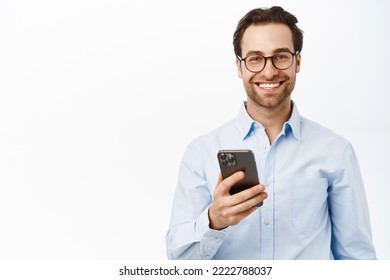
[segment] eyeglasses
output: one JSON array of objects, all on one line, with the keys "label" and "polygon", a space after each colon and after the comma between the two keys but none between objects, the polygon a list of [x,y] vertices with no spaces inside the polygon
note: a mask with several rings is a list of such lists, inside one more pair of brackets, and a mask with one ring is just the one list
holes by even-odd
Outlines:
[{"label": "eyeglasses", "polygon": [[245,58],[241,58],[240,56],[237,56],[238,59],[245,64],[246,67],[250,72],[257,73],[261,72],[265,67],[268,59],[271,59],[273,65],[276,69],[281,70],[285,70],[289,68],[293,63],[294,58],[299,52],[294,53],[286,51],[282,51],[284,52],[279,52],[273,56],[265,57],[259,54],[255,53],[249,55]]}]

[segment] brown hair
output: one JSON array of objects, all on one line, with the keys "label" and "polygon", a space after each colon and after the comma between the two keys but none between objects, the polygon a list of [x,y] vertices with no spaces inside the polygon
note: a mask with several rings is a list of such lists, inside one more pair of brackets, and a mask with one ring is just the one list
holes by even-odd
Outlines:
[{"label": "brown hair", "polygon": [[245,31],[249,26],[254,25],[270,23],[281,23],[287,25],[290,29],[292,31],[294,48],[294,52],[301,51],[303,44],[303,31],[299,29],[296,25],[298,21],[296,17],[283,9],[283,8],[278,6],[274,6],[266,9],[257,8],[259,9],[254,9],[249,12],[240,20],[238,24],[235,32],[233,36],[233,41],[234,51],[237,56],[241,56],[241,40]]}]

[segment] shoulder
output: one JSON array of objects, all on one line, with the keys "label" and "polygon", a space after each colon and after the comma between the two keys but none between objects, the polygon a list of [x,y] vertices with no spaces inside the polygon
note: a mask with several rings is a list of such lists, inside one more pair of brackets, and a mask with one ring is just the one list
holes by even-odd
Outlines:
[{"label": "shoulder", "polygon": [[344,150],[351,145],[349,140],[339,134],[328,128],[316,122],[304,117],[301,117],[301,136],[303,141],[307,142],[311,142],[311,144],[317,146],[321,146],[324,148],[336,148],[340,153],[340,150]]},{"label": "shoulder", "polygon": [[237,118],[235,118],[226,122],[214,129],[202,135],[198,136],[191,141],[190,145],[201,146],[208,146],[213,143],[218,142],[222,142],[225,140],[230,139],[233,137],[237,137],[239,133],[238,127],[236,123]]},{"label": "shoulder", "polygon": [[320,124],[319,123],[309,119],[301,116],[301,129],[305,132],[316,134],[320,135],[320,136],[332,138],[342,141],[348,141],[348,140],[339,134],[328,128]]},{"label": "shoulder", "polygon": [[[188,144],[183,157],[182,163],[195,172],[200,176],[205,178],[208,170],[214,170],[217,163],[217,152],[224,147],[232,140],[232,135],[236,135],[238,134],[233,132],[236,128],[234,119],[233,119],[206,133],[195,138]],[[217,170],[215,173],[217,174]]]}]

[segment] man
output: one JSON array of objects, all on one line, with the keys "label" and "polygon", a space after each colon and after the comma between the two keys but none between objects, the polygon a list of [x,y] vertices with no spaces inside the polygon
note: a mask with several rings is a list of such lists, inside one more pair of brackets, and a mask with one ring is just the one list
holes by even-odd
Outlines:
[{"label": "man", "polygon": [[[166,236],[167,250],[169,259],[376,259],[372,242],[368,210],[364,189],[357,161],[352,147],[348,141],[325,128],[301,116],[291,96],[300,67],[303,38],[302,32],[296,25],[297,19],[279,6],[268,9],[256,9],[249,12],[238,24],[233,40],[238,72],[247,94],[247,101],[243,103],[238,116],[234,119],[208,134],[194,140],[187,148],[180,168],[178,185],[174,198],[170,228]],[[223,149],[251,149],[254,153],[261,184],[233,195],[228,190],[246,175],[242,172],[238,172],[223,180],[220,174],[216,153]],[[256,207],[262,201],[264,206]]]}]

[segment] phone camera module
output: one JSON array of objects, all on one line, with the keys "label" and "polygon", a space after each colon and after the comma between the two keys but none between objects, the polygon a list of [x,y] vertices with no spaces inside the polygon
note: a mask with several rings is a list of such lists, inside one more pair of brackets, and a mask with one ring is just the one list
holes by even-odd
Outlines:
[{"label": "phone camera module", "polygon": [[230,153],[223,153],[219,155],[221,163],[224,166],[235,166],[236,164],[236,159],[234,154]]}]

